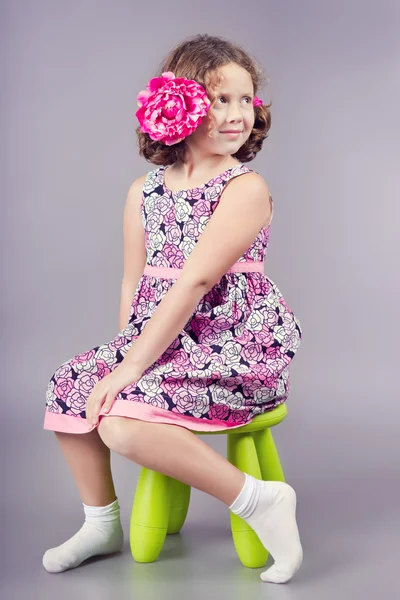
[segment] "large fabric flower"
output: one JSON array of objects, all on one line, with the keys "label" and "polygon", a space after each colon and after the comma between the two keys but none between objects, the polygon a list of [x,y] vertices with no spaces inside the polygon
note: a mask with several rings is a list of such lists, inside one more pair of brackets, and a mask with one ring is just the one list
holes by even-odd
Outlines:
[{"label": "large fabric flower", "polygon": [[137,101],[139,108],[136,113],[140,126],[141,131],[148,134],[152,140],[160,141],[169,146],[178,143],[193,132],[201,123],[211,104],[203,87],[195,81],[182,78],[176,78],[172,71],[162,73],[161,77],[151,79],[144,90],[138,94]]}]

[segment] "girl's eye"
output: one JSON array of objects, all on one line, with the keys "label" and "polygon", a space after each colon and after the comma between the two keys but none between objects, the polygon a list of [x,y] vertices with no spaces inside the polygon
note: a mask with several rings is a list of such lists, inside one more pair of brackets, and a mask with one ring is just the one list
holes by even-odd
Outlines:
[{"label": "girl's eye", "polygon": [[[250,102],[252,102],[252,99],[249,97],[244,97]],[[220,96],[219,99],[222,99],[226,100],[226,98],[224,96]]]}]

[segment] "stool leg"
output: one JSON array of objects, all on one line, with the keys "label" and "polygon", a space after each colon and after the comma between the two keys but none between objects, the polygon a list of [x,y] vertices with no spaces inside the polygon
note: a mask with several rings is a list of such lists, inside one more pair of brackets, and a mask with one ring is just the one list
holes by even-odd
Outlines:
[{"label": "stool leg", "polygon": [[270,428],[254,432],[253,437],[263,480],[278,481],[285,482],[285,478],[277,449]]},{"label": "stool leg", "polygon": [[174,534],[179,533],[185,522],[187,515],[190,501],[191,487],[177,480],[170,478],[170,509],[167,533],[170,534]]},{"label": "stool leg", "polygon": [[[269,554],[261,543],[257,535],[245,521],[230,511],[231,529],[235,548],[240,561],[245,567],[254,568],[264,567]],[[228,448],[227,455],[228,461],[241,470],[258,479],[261,479],[261,473],[253,439],[251,433],[245,434],[227,434],[227,442]]]},{"label": "stool leg", "polygon": [[130,522],[130,546],[132,555],[135,561],[142,563],[154,562],[158,557],[163,547],[168,527],[170,500],[170,478],[165,475],[142,467],[135,493]]}]

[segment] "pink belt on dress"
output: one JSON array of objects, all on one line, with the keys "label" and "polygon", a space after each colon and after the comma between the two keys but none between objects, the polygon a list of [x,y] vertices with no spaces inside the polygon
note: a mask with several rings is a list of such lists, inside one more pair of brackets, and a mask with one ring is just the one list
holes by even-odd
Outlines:
[{"label": "pink belt on dress", "polygon": [[[146,275],[165,278],[178,278],[182,272],[183,268],[178,268],[159,266],[155,266],[147,264],[146,265],[142,274]],[[255,272],[264,273],[264,261],[247,261],[245,262],[238,262],[234,263],[227,273],[240,272]]]}]

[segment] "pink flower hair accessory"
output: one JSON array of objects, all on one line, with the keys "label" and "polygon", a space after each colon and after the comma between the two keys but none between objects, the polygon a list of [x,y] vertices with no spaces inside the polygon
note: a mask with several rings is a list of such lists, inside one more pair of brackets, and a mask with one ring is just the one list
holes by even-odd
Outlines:
[{"label": "pink flower hair accessory", "polygon": [[253,105],[256,106],[260,106],[264,103],[263,102],[260,98],[259,99],[256,95],[253,100]]},{"label": "pink flower hair accessory", "polygon": [[139,122],[141,131],[148,134],[154,141],[160,141],[169,146],[178,143],[188,136],[199,126],[210,107],[211,103],[204,88],[194,80],[188,80],[184,78],[176,78],[172,71],[162,73],[161,77],[151,79],[144,90],[140,91],[137,97],[137,103],[139,107],[135,114]]}]

